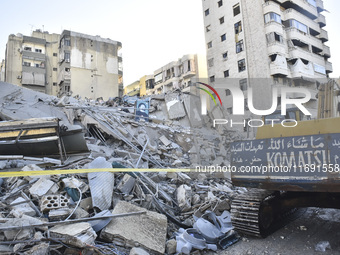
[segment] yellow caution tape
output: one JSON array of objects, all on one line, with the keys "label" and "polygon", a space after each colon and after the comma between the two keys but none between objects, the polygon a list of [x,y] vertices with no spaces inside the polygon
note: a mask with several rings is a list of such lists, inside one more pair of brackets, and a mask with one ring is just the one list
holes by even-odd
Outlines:
[{"label": "yellow caution tape", "polygon": [[145,169],[123,168],[105,168],[103,169],[72,169],[62,170],[58,169],[54,170],[32,171],[26,171],[4,172],[0,172],[0,178],[17,177],[33,176],[48,175],[70,174],[80,174],[84,173],[101,172],[189,172],[193,170],[189,169],[178,169],[174,168],[170,169]]}]

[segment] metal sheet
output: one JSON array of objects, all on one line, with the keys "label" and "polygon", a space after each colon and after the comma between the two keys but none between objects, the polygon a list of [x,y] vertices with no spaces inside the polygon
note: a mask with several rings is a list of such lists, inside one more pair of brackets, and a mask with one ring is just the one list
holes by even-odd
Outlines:
[{"label": "metal sheet", "polygon": [[[96,207],[103,211],[109,209],[111,205],[114,185],[114,174],[109,172],[99,172],[95,173],[88,173],[89,186],[90,186],[93,207]],[[90,163],[89,167],[90,169],[101,168],[112,168],[111,164],[102,157],[97,157],[94,161]]]}]

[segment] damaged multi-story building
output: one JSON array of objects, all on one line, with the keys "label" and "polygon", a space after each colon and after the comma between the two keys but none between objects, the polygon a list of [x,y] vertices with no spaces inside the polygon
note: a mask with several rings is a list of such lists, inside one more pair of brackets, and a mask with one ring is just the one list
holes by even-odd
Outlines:
[{"label": "damaged multi-story building", "polygon": [[205,57],[198,54],[188,54],[180,58],[176,61],[173,61],[162,67],[154,71],[154,74],[144,76],[139,80],[125,87],[125,91],[124,94],[132,96],[135,95],[141,96],[157,94],[161,94],[170,91],[178,89],[184,91],[188,91],[193,83],[198,79],[207,77],[207,70],[206,61]]},{"label": "damaged multi-story building", "polygon": [[206,60],[204,57],[198,54],[189,54],[184,56],[176,61],[171,62],[164,66],[154,71],[154,77],[155,81],[154,88],[149,90],[148,94],[158,94],[173,90],[173,89],[188,90],[191,84],[192,86],[192,79],[196,79],[203,78],[207,77]]},{"label": "damaged multi-story building", "polygon": [[[326,25],[325,16],[321,14],[324,10],[323,0],[278,0],[274,1],[266,0],[202,0],[204,21],[209,82],[213,85],[218,80],[233,80],[238,83],[247,98],[247,89],[251,84],[251,78],[266,78],[266,82],[257,88],[263,96],[270,94],[273,87],[286,86],[292,86],[308,88],[312,95],[312,98],[307,105],[308,108],[313,109],[312,114],[316,113],[317,104],[316,99],[318,84],[317,79],[327,78],[332,71],[332,65],[328,60],[330,56],[330,48],[324,43],[328,41],[328,35],[324,27]],[[223,97],[224,106],[231,113],[232,103],[230,92],[227,88],[224,93],[219,94]]]},{"label": "damaged multi-story building", "polygon": [[1,66],[3,71],[1,77],[3,81],[49,94],[59,96],[68,95],[84,97],[94,99],[101,97],[105,99],[122,95],[123,85],[123,81],[122,58],[119,52],[122,47],[120,42],[98,36],[93,36],[65,30],[60,34],[51,34],[46,31],[38,30],[32,32],[31,36],[25,36],[21,34],[14,35],[10,35],[6,47],[5,61]]}]

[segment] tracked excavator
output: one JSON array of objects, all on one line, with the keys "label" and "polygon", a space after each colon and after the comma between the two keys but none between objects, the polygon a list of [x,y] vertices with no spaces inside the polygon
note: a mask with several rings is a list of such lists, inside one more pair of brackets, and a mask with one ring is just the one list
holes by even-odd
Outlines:
[{"label": "tracked excavator", "polygon": [[[255,140],[248,140],[238,141],[231,144],[231,166],[238,171],[232,171],[231,178],[234,185],[247,188],[247,192],[238,195],[232,200],[231,211],[232,223],[237,231],[253,236],[266,237],[301,214],[301,208],[315,207],[340,209],[340,122],[339,111],[339,104],[334,101],[340,94],[338,86],[333,79],[319,86],[318,101],[318,117],[313,120],[303,120],[303,116],[299,110],[293,108],[287,111],[287,119],[295,119],[298,125],[293,128],[286,128],[281,125],[268,125],[258,128]],[[272,116],[263,117],[265,124],[270,119],[277,118],[275,111]]]}]

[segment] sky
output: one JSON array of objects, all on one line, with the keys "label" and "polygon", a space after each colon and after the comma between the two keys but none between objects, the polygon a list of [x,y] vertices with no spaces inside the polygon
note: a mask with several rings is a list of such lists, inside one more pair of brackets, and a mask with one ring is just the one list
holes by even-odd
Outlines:
[{"label": "sky", "polygon": [[[205,54],[205,48],[202,1],[198,0],[91,0],[59,0],[54,2],[39,0],[26,1],[18,0],[3,0],[1,4],[0,17],[1,30],[0,35],[0,59],[4,58],[8,35],[20,33],[30,35],[32,30],[40,29],[52,33],[61,33],[65,29],[91,35],[98,35],[102,37],[122,42],[124,86],[128,85],[145,75],[152,74],[157,69],[187,54]],[[330,46],[332,58],[328,61],[333,62],[333,72],[330,76],[337,79],[340,75],[340,0],[324,0],[324,7],[330,12],[322,12],[326,17],[327,26],[323,29],[328,30],[329,40],[326,45]]]}]

